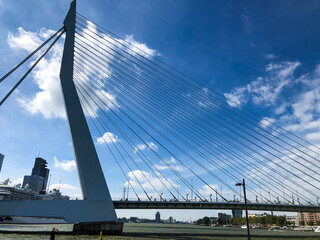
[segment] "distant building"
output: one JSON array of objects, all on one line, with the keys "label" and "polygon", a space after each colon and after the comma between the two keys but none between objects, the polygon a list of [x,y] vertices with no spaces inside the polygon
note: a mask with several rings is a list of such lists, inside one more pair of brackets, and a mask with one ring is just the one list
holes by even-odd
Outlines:
[{"label": "distant building", "polygon": [[320,221],[320,213],[306,212],[301,212],[303,213],[298,213],[298,218],[299,226],[301,221],[304,221],[305,225],[307,225],[307,222],[313,221],[313,222],[315,225],[317,221]]},{"label": "distant building", "polygon": [[299,219],[298,215],[293,215],[291,216],[286,216],[286,218],[287,222],[291,222],[289,223],[296,225],[294,226],[299,226]]},{"label": "distant building", "polygon": [[210,224],[217,224],[218,222],[218,218],[216,217],[210,217]]},{"label": "distant building", "polygon": [[241,210],[233,209],[232,212],[232,216],[233,218],[237,217],[242,218],[242,215],[243,211]]},{"label": "distant building", "polygon": [[0,153],[0,173],[1,171],[4,158],[4,155]]},{"label": "distant building", "polygon": [[160,223],[161,219],[160,217],[160,213],[158,211],[155,215],[155,221],[158,223]]},{"label": "distant building", "polygon": [[170,224],[176,223],[176,219],[175,219],[171,216],[170,215],[169,219],[168,219],[163,222],[167,223],[171,223]]},{"label": "distant building", "polygon": [[228,224],[230,221],[231,215],[228,215],[224,213],[218,213],[218,223],[221,224]]},{"label": "distant building", "polygon": [[27,187],[34,191],[38,193],[41,191],[45,191],[46,190],[49,173],[49,169],[47,167],[47,162],[45,159],[41,158],[36,158],[35,161],[34,167],[33,167],[31,175],[29,177],[28,175],[24,176],[23,185],[21,186],[26,187]]},{"label": "distant building", "polygon": [[264,213],[262,214],[248,214],[249,219],[251,217],[265,217],[269,215],[270,214]]},{"label": "distant building", "polygon": [[47,167],[47,161],[45,159],[41,158],[36,158],[34,166],[32,170],[32,175],[42,176],[44,179],[43,185],[43,189],[41,190],[46,190],[47,183],[49,174],[49,169]]}]

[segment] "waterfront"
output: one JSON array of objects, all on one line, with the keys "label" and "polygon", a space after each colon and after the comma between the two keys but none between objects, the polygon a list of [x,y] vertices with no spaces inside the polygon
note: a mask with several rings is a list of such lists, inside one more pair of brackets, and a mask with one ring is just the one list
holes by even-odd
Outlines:
[{"label": "waterfront", "polygon": [[[104,239],[117,239],[121,240],[138,239],[214,239],[221,240],[238,239],[243,240],[247,239],[246,234],[246,229],[227,227],[229,228],[203,226],[180,224],[153,224],[131,223],[124,224],[123,236],[105,236]],[[58,228],[61,232],[65,232],[66,234],[56,235],[56,239],[62,239],[66,240],[77,239],[98,239],[98,236],[94,235],[91,236],[85,235],[78,236],[70,235],[73,226],[69,224],[63,225],[55,225],[51,224],[49,225],[0,225],[0,230],[33,231],[45,231],[45,234],[8,234],[0,233],[0,239],[49,239],[49,235],[48,232],[54,227]],[[266,240],[275,239],[302,239],[306,240],[311,239],[320,239],[320,233],[293,231],[270,231],[263,229],[251,229],[252,239]]]}]

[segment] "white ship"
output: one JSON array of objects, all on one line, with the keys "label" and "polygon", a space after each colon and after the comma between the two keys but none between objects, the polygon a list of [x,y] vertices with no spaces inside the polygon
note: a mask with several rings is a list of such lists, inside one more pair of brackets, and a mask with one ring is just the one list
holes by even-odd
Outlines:
[{"label": "white ship", "polygon": [[11,186],[9,185],[10,179],[6,179],[5,181],[0,184],[0,200],[42,200],[44,197],[44,195],[38,194],[30,189],[29,189],[27,185],[25,188],[21,188],[21,184],[19,184],[15,186]]},{"label": "white ship", "polygon": [[[5,181],[0,184],[0,201],[25,200],[69,200],[70,196],[62,195],[59,189],[55,189],[51,190],[47,193],[43,194],[39,194],[31,190],[27,185],[23,188],[21,188],[21,184],[14,186],[9,185],[10,180],[6,179]],[[38,218],[18,216],[0,216],[0,224],[21,224],[44,223],[64,223],[66,222],[62,219]]]}]

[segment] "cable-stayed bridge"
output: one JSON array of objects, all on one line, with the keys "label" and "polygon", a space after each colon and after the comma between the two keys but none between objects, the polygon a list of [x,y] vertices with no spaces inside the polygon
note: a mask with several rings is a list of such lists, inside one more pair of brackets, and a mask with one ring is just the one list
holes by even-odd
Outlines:
[{"label": "cable-stayed bridge", "polygon": [[[24,60],[21,65],[51,41],[52,43],[1,102],[0,106],[4,102],[66,31],[66,36],[60,74],[61,83],[75,154],[83,196],[83,200],[65,201],[18,201],[4,202],[0,207],[0,215],[53,217],[62,218],[69,222],[116,221],[115,209],[244,209],[244,197],[242,191],[234,185],[245,177],[249,210],[291,211],[298,212],[320,212],[319,200],[320,196],[319,147],[288,131],[284,128],[244,107],[214,90],[202,85],[200,81],[194,79],[166,64],[157,54],[138,42],[123,39],[77,12],[74,0],[63,27]],[[112,201],[99,161],[108,161],[113,171],[123,175],[126,188],[122,199]],[[94,143],[105,146],[103,157],[98,158]],[[0,80],[1,82],[20,66],[20,63]],[[91,138],[98,135],[97,140]]]}]

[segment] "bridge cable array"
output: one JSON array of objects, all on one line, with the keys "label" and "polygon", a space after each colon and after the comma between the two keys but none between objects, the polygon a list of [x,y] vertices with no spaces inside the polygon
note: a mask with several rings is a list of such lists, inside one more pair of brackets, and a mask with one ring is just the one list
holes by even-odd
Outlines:
[{"label": "bridge cable array", "polygon": [[60,38],[64,33],[65,31],[63,26],[50,37],[24,59],[18,64],[13,68],[5,75],[0,79],[0,83],[4,80],[11,74],[15,71],[34,55],[38,52],[48,43],[55,37],[56,37],[54,40],[48,47],[39,57],[32,65],[22,77],[14,86],[5,96],[0,102],[0,107],[15,90],[36,66],[41,60],[50,50],[54,45]]},{"label": "bridge cable array", "polygon": [[[154,51],[143,50],[144,45],[130,39],[124,40],[78,13],[76,14],[76,24],[73,72],[74,80],[82,106],[100,140],[107,148],[133,192],[138,200],[145,196],[149,201],[155,196],[164,201],[164,195],[169,194],[174,202],[181,198],[185,201],[209,201],[208,196],[216,195],[216,200],[230,201],[231,195],[239,197],[240,201],[243,196],[235,187],[235,183],[246,177],[249,198],[256,197],[256,202],[296,204],[302,201],[318,205],[320,176],[319,167],[319,147],[290,132],[266,118],[262,117],[212,89],[205,86],[157,58]],[[4,76],[0,79],[0,83],[38,52],[53,39],[55,39],[1,101],[0,107],[65,32],[65,28],[61,28]],[[188,180],[196,178],[197,188]],[[191,198],[181,192],[181,188],[185,193],[191,191]],[[217,184],[221,184],[219,193]],[[222,186],[227,189],[223,193]]]},{"label": "bridge cable array", "polygon": [[[205,197],[186,180],[183,172],[178,172],[172,164],[159,154],[161,149],[163,154],[171,157],[193,176],[203,183],[205,187],[226,201],[228,200],[201,175],[206,173],[225,186],[231,194],[243,196],[223,179],[230,179],[233,183],[244,177],[250,180],[248,188],[252,195],[266,202],[271,202],[271,196],[279,202],[279,196],[283,195],[283,202],[295,203],[293,195],[305,201],[310,201],[306,194],[319,199],[319,181],[319,156],[318,147],[288,132],[284,129],[255,114],[252,114],[244,108],[236,106],[222,95],[202,86],[196,82],[127,41],[122,39],[77,13],[76,22],[74,71],[74,80],[81,95],[83,105],[91,105],[91,113],[87,113],[91,118],[94,113],[99,122],[109,121],[115,130],[107,128],[108,133],[117,132],[124,138],[132,150],[156,177],[162,176],[163,181],[170,182],[160,171],[168,168],[187,188],[192,189],[200,200],[207,201]],[[143,150],[139,150],[138,156],[139,143],[133,143],[128,130],[165,165],[157,169],[157,164],[147,163],[149,156],[143,156]],[[122,144],[121,148],[139,171],[150,185],[147,175],[130,156]],[[159,152],[146,140],[150,139],[159,146]],[[203,171],[190,167],[189,161]],[[104,118],[99,117],[98,110],[104,114]],[[153,190],[162,198],[161,194],[152,186]],[[140,187],[146,192],[141,183],[137,181]],[[126,163],[132,175],[132,168]],[[297,186],[301,191],[296,191]]]}]

